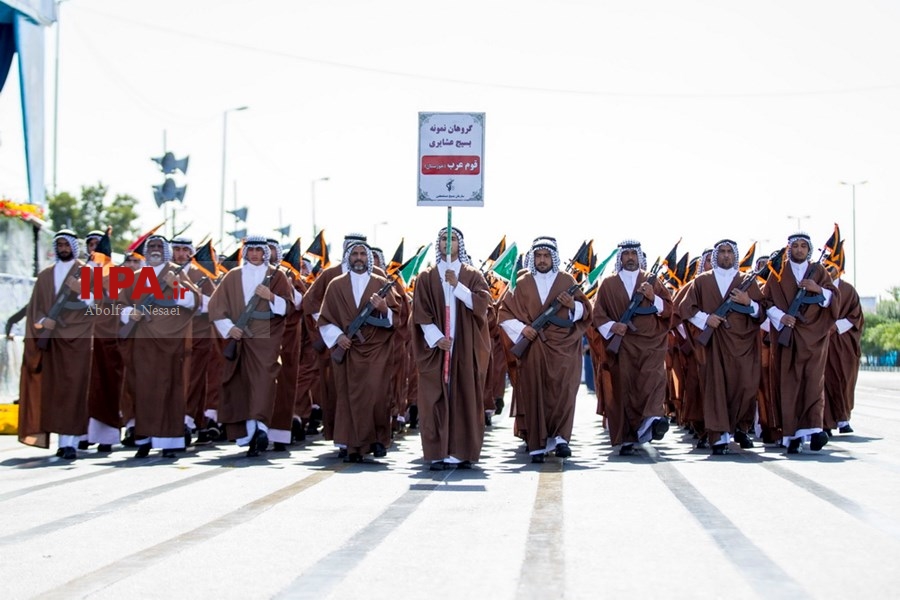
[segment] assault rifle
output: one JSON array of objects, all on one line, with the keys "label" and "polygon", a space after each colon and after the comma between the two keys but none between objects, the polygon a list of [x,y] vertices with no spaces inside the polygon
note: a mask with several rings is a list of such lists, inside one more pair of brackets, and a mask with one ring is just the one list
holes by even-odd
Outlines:
[{"label": "assault rifle", "polygon": [[[64,281],[57,294],[54,303],[51,307],[46,317],[56,322],[57,327],[65,327],[65,323],[60,319],[60,315],[63,309],[65,309],[70,297],[71,291]],[[43,329],[37,341],[37,345],[40,350],[47,350],[54,330],[48,329]],[[80,269],[75,271],[73,276],[76,280],[80,278]]]},{"label": "assault rifle", "polygon": [[[636,290],[632,296],[630,303],[621,317],[618,322],[626,325],[633,331],[637,330],[632,321],[634,315],[650,315],[657,312],[654,306],[643,308],[639,307],[645,296],[640,291]],[[614,354],[618,353],[624,336],[615,334],[608,345],[606,349]],[[651,282],[657,278],[661,265],[658,260],[648,275],[647,281]]]},{"label": "assault rifle", "polygon": [[[728,314],[733,311],[748,315],[752,313],[752,307],[739,304],[730,299],[728,299],[719,306],[713,314],[723,319],[722,325],[727,329],[731,326],[726,319]],[[759,269],[747,276],[736,289],[742,292],[746,292],[755,280],[760,271]],[[706,327],[697,338],[697,341],[704,346],[708,344],[715,330],[713,327]],[[764,265],[763,269],[767,268]]]},{"label": "assault rifle", "polygon": [[[807,295],[806,290],[800,286],[786,314],[796,318],[799,322],[806,323],[806,319],[800,311],[804,305],[813,304],[817,304],[824,300],[824,295],[820,293],[815,295]],[[780,331],[778,337],[778,343],[782,346],[786,347],[790,346],[792,342],[793,328],[785,326]],[[808,279],[813,270],[815,263],[810,263],[804,275],[803,279]]]},{"label": "assault rifle", "polygon": [[[372,318],[371,315],[374,310],[374,305],[370,299],[357,315],[348,327],[345,335],[352,340],[355,336],[361,342],[366,341],[359,330],[366,324],[368,324],[385,327],[388,323],[387,318]],[[336,344],[331,352],[332,359],[339,364],[343,362],[346,352],[343,348]],[[395,279],[389,279],[377,292],[378,296],[384,298],[394,284]]]},{"label": "assault rifle", "polygon": [[[254,293],[235,323],[234,326],[243,331],[245,336],[252,337],[249,330],[248,325],[253,316],[259,301],[261,299],[259,295]],[[230,337],[223,351],[223,356],[230,361],[234,361],[237,356],[237,348],[239,340]],[[271,273],[267,273],[261,284],[262,285],[268,287],[271,279],[276,271],[274,269]]]},{"label": "assault rifle", "polygon": [[[151,320],[150,316],[146,309],[155,304],[155,299],[153,295],[147,295],[134,309],[142,314],[144,319]],[[118,330],[118,338],[125,339],[129,337],[139,321],[130,319]],[[190,263],[188,262],[176,269],[173,273],[176,277]],[[169,284],[165,281],[161,287],[161,292],[164,293],[169,289]]]},{"label": "assault rifle", "polygon": [[[555,316],[561,305],[557,297],[531,324],[531,327],[537,331],[539,336],[542,341],[546,341],[544,330],[551,324],[567,328],[572,327],[572,322],[566,319],[561,319]],[[512,354],[520,358],[526,353],[532,342],[527,337],[523,336],[511,349]],[[580,288],[580,284],[575,283],[565,293],[572,295]]]}]

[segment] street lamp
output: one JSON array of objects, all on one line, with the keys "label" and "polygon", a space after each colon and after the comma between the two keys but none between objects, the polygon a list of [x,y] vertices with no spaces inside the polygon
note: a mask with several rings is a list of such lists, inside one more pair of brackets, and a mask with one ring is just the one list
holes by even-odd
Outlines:
[{"label": "street lamp", "polygon": [[386,221],[382,221],[374,224],[373,227],[373,246],[379,247],[377,234],[379,226],[387,225],[390,224]]},{"label": "street lamp", "polygon": [[853,278],[852,284],[856,287],[856,276],[857,272],[856,265],[856,259],[857,255],[856,248],[856,227],[855,194],[856,186],[860,186],[866,184],[867,180],[856,182],[850,182],[840,181],[840,185],[846,185],[851,186],[852,190],[852,240],[853,268],[852,272]]},{"label": "street lamp", "polygon": [[53,171],[52,184],[53,195],[56,196],[57,192],[57,164],[58,130],[58,106],[59,88],[60,24],[60,5],[68,0],[56,0],[55,46],[54,73],[54,96],[53,119],[53,138],[52,159],[53,163],[52,167]]},{"label": "street lamp", "polygon": [[311,203],[313,239],[314,239],[318,232],[316,224],[316,199],[315,197],[316,183],[322,181],[329,181],[329,177],[321,177],[311,181]]},{"label": "street lamp", "polygon": [[806,215],[798,216],[788,215],[787,218],[790,219],[796,219],[797,221],[797,232],[802,231],[801,222],[801,221],[806,219],[810,219],[811,217],[810,215]]},{"label": "street lamp", "polygon": [[224,243],[225,188],[226,174],[227,129],[227,117],[230,112],[245,111],[249,106],[242,106],[234,108],[223,110],[223,127],[222,158],[221,181],[220,212],[220,232],[219,243],[220,245]]}]

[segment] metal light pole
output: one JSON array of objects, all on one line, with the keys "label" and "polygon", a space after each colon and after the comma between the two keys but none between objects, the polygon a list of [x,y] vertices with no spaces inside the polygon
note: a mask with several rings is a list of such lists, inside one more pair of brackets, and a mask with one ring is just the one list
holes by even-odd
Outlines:
[{"label": "metal light pole", "polygon": [[312,232],[313,240],[318,232],[316,224],[316,201],[315,197],[316,183],[322,181],[329,181],[329,177],[320,177],[322,178],[315,179],[311,181],[311,200]]},{"label": "metal light pole", "polygon": [[53,141],[52,154],[52,192],[55,197],[57,193],[57,159],[58,137],[58,108],[59,88],[60,24],[60,5],[68,0],[56,0],[55,46],[54,73]]},{"label": "metal light pole", "polygon": [[379,247],[377,234],[379,226],[388,225],[390,224],[386,221],[382,221],[374,224],[373,227],[373,240],[372,245]]},{"label": "metal light pole", "polygon": [[810,219],[811,217],[810,215],[806,215],[798,216],[788,215],[787,218],[790,219],[796,219],[797,221],[797,232],[802,231],[801,222],[802,220],[806,219]]},{"label": "metal light pole", "polygon": [[857,185],[863,185],[867,183],[867,180],[856,182],[846,182],[844,181],[838,182],[842,185],[847,185],[851,187],[852,191],[852,242],[853,264],[853,270],[852,272],[853,278],[852,282],[854,287],[856,286],[857,263],[856,238],[857,240],[856,231],[855,191]]},{"label": "metal light pole", "polygon": [[220,212],[220,229],[219,244],[224,244],[224,225],[225,203],[226,160],[227,142],[227,121],[228,113],[247,110],[249,106],[242,106],[234,108],[223,110],[223,126],[222,158],[221,181]]}]

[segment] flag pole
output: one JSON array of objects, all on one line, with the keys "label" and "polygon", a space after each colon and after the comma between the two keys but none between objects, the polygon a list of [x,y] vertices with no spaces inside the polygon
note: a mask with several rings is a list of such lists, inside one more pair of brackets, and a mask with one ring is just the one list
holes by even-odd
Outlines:
[{"label": "flag pole", "polygon": [[[450,326],[450,306],[452,290],[450,285],[446,283],[445,294],[445,324],[444,331],[445,337],[452,340]],[[446,259],[449,265],[452,260],[451,252],[452,246],[452,206],[447,206],[447,216]],[[451,350],[446,350],[444,359],[443,378],[444,383],[449,386],[450,376],[450,359]]]}]

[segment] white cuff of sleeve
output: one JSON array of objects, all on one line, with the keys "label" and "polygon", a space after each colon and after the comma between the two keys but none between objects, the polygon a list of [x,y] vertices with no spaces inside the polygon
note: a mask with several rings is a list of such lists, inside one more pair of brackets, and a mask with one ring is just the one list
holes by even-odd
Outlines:
[{"label": "white cuff of sleeve", "polygon": [[425,340],[430,348],[434,348],[439,341],[444,338],[444,334],[435,324],[429,323],[421,326]]},{"label": "white cuff of sleeve", "polygon": [[839,334],[843,334],[853,328],[853,324],[846,318],[843,318],[836,321],[836,327]]},{"label": "white cuff of sleeve", "polygon": [[283,316],[286,314],[286,304],[285,299],[281,297],[276,295],[269,303],[272,313],[276,315]]},{"label": "white cuff of sleeve", "polygon": [[696,326],[698,329],[702,330],[706,329],[708,320],[709,314],[703,311],[699,311],[689,319],[689,322]]},{"label": "white cuff of sleeve", "polygon": [[234,323],[228,318],[218,319],[212,322],[223,339],[228,339],[228,334],[231,328],[234,327]]},{"label": "white cuff of sleeve", "polygon": [[517,343],[521,339],[522,331],[524,330],[525,324],[516,319],[510,319],[499,323],[502,329],[513,343]]},{"label": "white cuff of sleeve", "polygon": [[463,302],[465,306],[471,310],[473,309],[472,296],[471,290],[464,285],[459,281],[453,291],[453,296]]},{"label": "white cuff of sleeve", "polygon": [[319,325],[319,332],[324,342],[328,348],[333,348],[335,345],[339,337],[343,332],[339,327],[331,323]]}]

